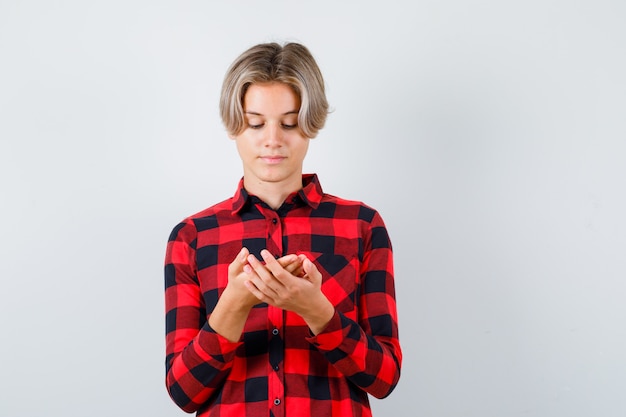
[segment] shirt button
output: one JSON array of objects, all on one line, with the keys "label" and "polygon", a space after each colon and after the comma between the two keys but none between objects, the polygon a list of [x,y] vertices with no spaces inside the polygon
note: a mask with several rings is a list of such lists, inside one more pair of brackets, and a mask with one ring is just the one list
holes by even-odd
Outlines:
[{"label": "shirt button", "polygon": [[279,370],[279,366],[277,365],[276,365],[273,367],[274,371],[278,371]]},{"label": "shirt button", "polygon": [[272,330],[272,334],[276,336],[277,335],[279,334],[279,330],[276,328],[275,328]]},{"label": "shirt button", "polygon": [[279,255],[274,255],[275,259],[278,259],[279,257]]},{"label": "shirt button", "polygon": [[272,222],[274,225],[277,224],[277,220],[278,219],[274,218],[273,217]]},{"label": "shirt button", "polygon": [[277,398],[276,398],[274,401],[274,405],[278,406],[279,404],[280,406],[281,400]]}]

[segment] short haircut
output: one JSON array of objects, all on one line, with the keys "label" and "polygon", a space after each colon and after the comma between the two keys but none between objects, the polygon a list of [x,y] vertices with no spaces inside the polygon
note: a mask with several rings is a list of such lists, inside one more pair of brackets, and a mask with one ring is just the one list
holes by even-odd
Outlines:
[{"label": "short haircut", "polygon": [[301,103],[298,118],[298,126],[306,137],[314,138],[325,123],[329,106],[326,98],[323,78],[321,72],[312,55],[306,47],[298,43],[287,43],[283,45],[276,43],[264,43],[252,47],[240,55],[233,63],[226,73],[222,88],[220,102],[220,115],[229,135],[233,136],[241,133],[247,125],[244,115],[243,104],[245,95],[250,84],[278,82],[283,83],[291,87],[299,98]]}]

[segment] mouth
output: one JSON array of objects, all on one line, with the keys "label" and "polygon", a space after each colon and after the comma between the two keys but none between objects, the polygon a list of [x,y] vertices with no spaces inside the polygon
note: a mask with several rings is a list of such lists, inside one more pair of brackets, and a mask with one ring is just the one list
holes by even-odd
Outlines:
[{"label": "mouth", "polygon": [[270,155],[266,156],[261,156],[260,159],[266,163],[271,165],[276,164],[277,164],[283,161],[287,157],[276,155]]}]

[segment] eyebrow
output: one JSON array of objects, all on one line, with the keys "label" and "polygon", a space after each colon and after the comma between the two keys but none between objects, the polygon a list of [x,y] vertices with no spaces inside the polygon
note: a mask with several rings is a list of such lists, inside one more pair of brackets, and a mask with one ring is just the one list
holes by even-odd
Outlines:
[{"label": "eyebrow", "polygon": [[[244,111],[245,114],[248,114],[258,116],[263,116],[263,114],[258,112],[252,111]],[[292,110],[285,113],[282,114],[284,115],[299,114],[299,110]]]}]

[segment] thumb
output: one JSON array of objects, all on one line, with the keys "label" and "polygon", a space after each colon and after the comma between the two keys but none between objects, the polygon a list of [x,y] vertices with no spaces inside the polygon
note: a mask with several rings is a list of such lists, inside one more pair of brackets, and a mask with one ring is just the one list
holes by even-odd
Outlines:
[{"label": "thumb", "polygon": [[313,281],[317,281],[321,279],[321,275],[314,263],[310,260],[311,259],[306,258],[303,261],[303,269],[305,273],[305,276],[309,278],[309,280]]},{"label": "thumb", "polygon": [[229,266],[229,272],[234,273],[239,273],[236,271],[241,271],[243,267],[247,264],[247,257],[249,253],[248,249],[244,247],[243,247]]},{"label": "thumb", "polygon": [[237,262],[241,264],[241,265],[245,265],[247,262],[247,258],[249,254],[249,252],[247,248],[245,247],[243,247],[236,257]]}]

